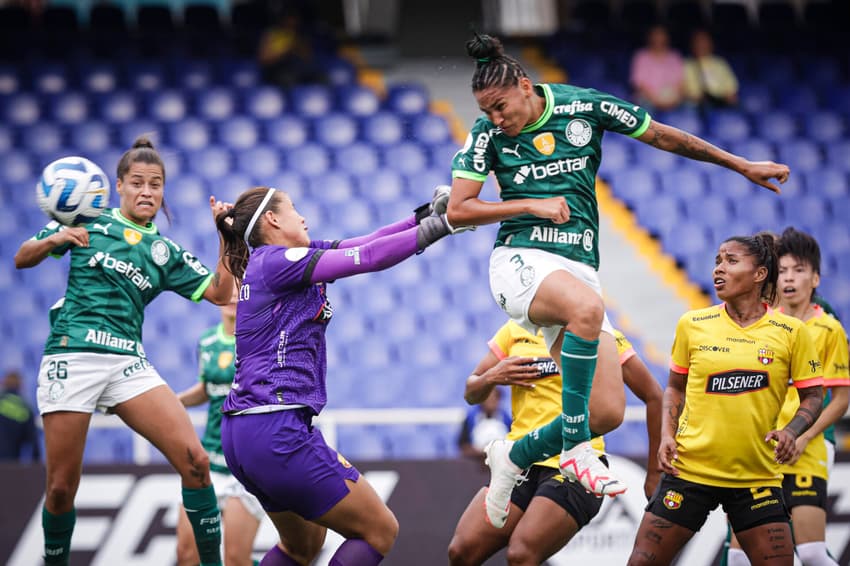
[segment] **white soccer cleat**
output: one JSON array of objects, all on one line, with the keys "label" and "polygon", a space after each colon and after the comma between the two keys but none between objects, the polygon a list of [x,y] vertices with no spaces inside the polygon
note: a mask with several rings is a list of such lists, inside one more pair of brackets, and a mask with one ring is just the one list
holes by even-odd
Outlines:
[{"label": "white soccer cleat", "polygon": [[614,476],[599,458],[589,441],[585,441],[566,451],[561,452],[559,465],[562,475],[569,480],[580,483],[586,490],[598,496],[608,495],[612,497],[625,492],[628,488],[624,483]]},{"label": "white soccer cleat", "polygon": [[515,441],[505,440],[493,440],[484,449],[486,456],[485,463],[490,467],[491,475],[490,484],[485,497],[485,510],[488,521],[496,528],[502,528],[506,521],[510,506],[512,490],[520,477],[522,470],[510,460],[509,453]]}]

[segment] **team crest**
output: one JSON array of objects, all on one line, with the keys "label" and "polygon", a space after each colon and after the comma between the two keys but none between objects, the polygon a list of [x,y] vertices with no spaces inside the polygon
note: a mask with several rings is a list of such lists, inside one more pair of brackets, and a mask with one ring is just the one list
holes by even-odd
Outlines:
[{"label": "team crest", "polygon": [[337,452],[337,457],[340,464],[345,468],[351,468],[352,466],[348,460],[341,454]]},{"label": "team crest", "polygon": [[151,246],[151,255],[153,260],[156,265],[163,266],[168,262],[170,255],[169,247],[161,240],[155,240]]},{"label": "team crest", "polygon": [[553,134],[550,132],[545,132],[540,134],[539,134],[533,138],[533,143],[535,148],[544,155],[550,155],[554,152],[556,144]]},{"label": "team crest", "polygon": [[131,245],[135,245],[139,243],[142,238],[142,234],[134,229],[128,228],[124,228],[123,235],[126,242]]},{"label": "team crest", "polygon": [[673,490],[668,490],[665,495],[663,499],[663,503],[666,508],[673,510],[680,508],[683,500],[683,495],[680,493]]},{"label": "team crest", "polygon": [[224,369],[229,367],[233,361],[234,356],[232,352],[228,351],[224,351],[219,353],[218,359],[217,363],[219,368]]},{"label": "team crest", "polygon": [[566,127],[565,132],[567,139],[573,146],[582,147],[586,145],[590,142],[592,135],[592,129],[590,125],[586,120],[580,119],[574,119],[569,122]]},{"label": "team crest", "polygon": [[533,266],[527,265],[521,269],[520,274],[520,281],[523,286],[526,287],[530,286],[535,280],[535,270]]},{"label": "team crest", "polygon": [[766,348],[762,348],[758,350],[758,356],[759,362],[764,365],[768,365],[772,363],[774,359],[775,353],[774,351]]}]

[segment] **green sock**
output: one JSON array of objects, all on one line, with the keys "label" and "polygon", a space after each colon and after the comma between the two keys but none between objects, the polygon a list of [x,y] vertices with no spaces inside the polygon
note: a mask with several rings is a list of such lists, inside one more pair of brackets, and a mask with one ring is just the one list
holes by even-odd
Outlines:
[{"label": "green sock", "polygon": [[44,535],[44,547],[45,551],[44,560],[46,565],[67,565],[69,561],[71,539],[75,524],[76,516],[75,509],[59,515],[52,514],[43,506],[42,515],[42,523]]},{"label": "green sock", "polygon": [[538,462],[560,453],[563,444],[562,435],[562,423],[560,417],[555,417],[550,423],[532,431],[514,443],[509,454],[510,460],[520,468],[525,469]]},{"label": "green sock", "polygon": [[205,488],[197,489],[182,488],[182,494],[183,504],[186,511],[194,533],[196,545],[198,549],[201,566],[220,566],[222,562],[220,550],[221,540],[221,518],[216,496],[212,485]]},{"label": "green sock", "polygon": [[599,340],[587,341],[565,330],[561,354],[562,374],[562,387],[563,449],[567,450],[582,442],[590,440],[589,417],[589,401],[598,353]]}]

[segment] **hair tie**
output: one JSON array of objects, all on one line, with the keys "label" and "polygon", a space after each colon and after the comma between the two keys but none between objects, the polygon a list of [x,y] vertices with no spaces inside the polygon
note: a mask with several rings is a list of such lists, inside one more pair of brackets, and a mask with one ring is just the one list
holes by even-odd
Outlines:
[{"label": "hair tie", "polygon": [[247,246],[250,248],[249,240],[252,231],[263,210],[266,206],[276,190],[275,188],[269,188],[265,196],[251,218],[244,235],[244,240]]},{"label": "hair tie", "polygon": [[479,58],[476,60],[480,63],[489,63],[491,59],[489,58],[491,57],[482,57],[484,58]]}]

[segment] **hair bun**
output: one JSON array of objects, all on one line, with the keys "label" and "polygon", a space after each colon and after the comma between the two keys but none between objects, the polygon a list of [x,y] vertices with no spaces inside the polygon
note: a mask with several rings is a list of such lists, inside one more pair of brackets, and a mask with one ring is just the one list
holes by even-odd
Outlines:
[{"label": "hair bun", "polygon": [[466,44],[467,53],[470,57],[475,58],[480,64],[485,64],[498,57],[504,55],[504,50],[501,42],[499,39],[486,34],[476,34],[474,38],[470,39]]},{"label": "hair bun", "polygon": [[154,149],[154,145],[150,139],[147,134],[142,134],[136,138],[133,144],[132,149],[141,148],[147,148]]}]

